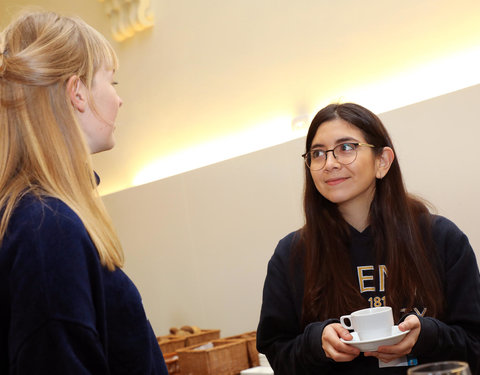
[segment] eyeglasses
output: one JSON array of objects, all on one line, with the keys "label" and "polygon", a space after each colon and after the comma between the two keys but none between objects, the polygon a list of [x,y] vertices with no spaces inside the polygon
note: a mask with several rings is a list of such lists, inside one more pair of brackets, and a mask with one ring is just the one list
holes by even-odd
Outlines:
[{"label": "eyeglasses", "polygon": [[332,149],[328,150],[317,149],[311,150],[302,155],[306,164],[311,170],[315,171],[323,169],[326,164],[328,152],[332,152],[333,155],[338,162],[344,165],[352,164],[356,160],[357,154],[357,147],[365,146],[373,148],[377,147],[371,144],[363,143],[343,143],[336,146]]}]

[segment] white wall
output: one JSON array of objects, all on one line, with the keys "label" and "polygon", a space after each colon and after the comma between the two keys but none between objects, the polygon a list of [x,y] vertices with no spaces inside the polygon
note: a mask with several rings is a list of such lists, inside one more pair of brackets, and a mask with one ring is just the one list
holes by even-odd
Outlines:
[{"label": "white wall", "polygon": [[[159,181],[106,196],[105,201],[124,244],[126,255],[126,271],[134,281],[142,294],[147,313],[157,334],[166,334],[170,326],[193,324],[206,328],[220,328],[223,336],[256,329],[267,262],[280,238],[301,226],[303,222],[301,203],[303,184],[303,167],[300,155],[304,150],[304,138]],[[480,138],[479,122],[476,111],[480,102],[480,85],[386,113],[381,116],[394,141],[408,188],[432,202],[440,213],[449,217],[465,231],[480,258],[480,234],[478,230],[480,203],[477,195],[480,190],[479,164],[480,156],[479,142]]]}]

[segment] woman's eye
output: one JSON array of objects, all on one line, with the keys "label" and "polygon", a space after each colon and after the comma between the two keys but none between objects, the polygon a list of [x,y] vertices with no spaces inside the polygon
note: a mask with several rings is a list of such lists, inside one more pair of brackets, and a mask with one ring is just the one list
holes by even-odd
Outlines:
[{"label": "woman's eye", "polygon": [[341,151],[351,151],[355,149],[355,145],[354,145],[350,143],[344,143],[346,144],[342,144],[340,148],[341,148]]},{"label": "woman's eye", "polygon": [[118,82],[116,81],[114,81],[110,84],[114,85],[118,85]]},{"label": "woman's eye", "polygon": [[311,153],[312,160],[313,159],[319,158],[324,156],[324,151],[322,150],[313,150]]}]

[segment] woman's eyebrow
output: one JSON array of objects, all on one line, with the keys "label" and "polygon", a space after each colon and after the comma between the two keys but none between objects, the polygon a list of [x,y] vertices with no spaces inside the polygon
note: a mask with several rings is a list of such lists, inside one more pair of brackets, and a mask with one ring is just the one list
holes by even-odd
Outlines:
[{"label": "woman's eyebrow", "polygon": [[[356,138],[350,137],[343,137],[341,138],[340,138],[335,141],[335,145],[337,145],[346,142],[359,142]],[[325,145],[320,143],[316,143],[311,146],[311,149],[325,147]]]}]

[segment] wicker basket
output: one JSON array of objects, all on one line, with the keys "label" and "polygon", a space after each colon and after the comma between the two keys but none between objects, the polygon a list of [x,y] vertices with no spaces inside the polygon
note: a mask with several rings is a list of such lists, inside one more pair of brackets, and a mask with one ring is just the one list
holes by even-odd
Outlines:
[{"label": "wicker basket", "polygon": [[186,347],[190,346],[209,341],[216,340],[220,338],[220,330],[214,330],[202,329],[200,332],[191,334],[186,336],[185,335],[186,339],[185,345]]},{"label": "wicker basket", "polygon": [[176,352],[177,349],[184,348],[186,345],[186,337],[184,336],[167,335],[165,336],[161,336],[157,337],[157,340],[159,345],[162,352],[163,353],[169,353]]},{"label": "wicker basket", "polygon": [[179,349],[177,353],[179,358],[179,362],[181,375],[237,375],[242,370],[249,368],[248,356],[245,339],[237,340],[230,340],[222,339],[204,343],[201,345],[194,345],[183,349]]},{"label": "wicker basket", "polygon": [[233,336],[225,338],[226,339],[242,339],[246,340],[247,349],[249,362],[250,367],[256,367],[260,365],[259,356],[259,354],[256,347],[256,331],[250,331],[252,332],[248,332]]},{"label": "wicker basket", "polygon": [[179,360],[178,354],[176,353],[169,353],[164,355],[164,358],[165,362],[168,372],[169,375],[176,374],[180,375]]}]

